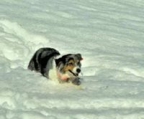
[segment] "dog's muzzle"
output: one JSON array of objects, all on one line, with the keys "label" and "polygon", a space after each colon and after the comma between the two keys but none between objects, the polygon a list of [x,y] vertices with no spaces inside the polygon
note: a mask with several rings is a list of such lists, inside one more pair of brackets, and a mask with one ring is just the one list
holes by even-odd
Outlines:
[{"label": "dog's muzzle", "polygon": [[77,70],[76,68],[76,73],[70,70],[69,71],[72,75],[77,77],[81,71],[82,70],[78,68]]}]

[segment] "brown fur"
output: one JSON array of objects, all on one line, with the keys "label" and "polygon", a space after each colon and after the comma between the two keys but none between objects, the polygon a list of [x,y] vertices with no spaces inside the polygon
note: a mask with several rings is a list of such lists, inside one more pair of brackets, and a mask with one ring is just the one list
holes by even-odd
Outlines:
[{"label": "brown fur", "polygon": [[75,66],[76,61],[72,60],[70,60],[66,66],[65,65],[63,69],[64,71],[65,72],[66,72],[70,70],[72,70],[76,67]]}]

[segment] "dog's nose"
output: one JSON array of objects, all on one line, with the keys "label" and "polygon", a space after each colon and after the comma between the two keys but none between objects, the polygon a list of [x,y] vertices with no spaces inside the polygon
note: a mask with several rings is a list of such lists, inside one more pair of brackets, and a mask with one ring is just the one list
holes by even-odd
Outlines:
[{"label": "dog's nose", "polygon": [[76,71],[78,72],[76,73],[80,73],[81,71],[82,70],[78,68]]}]

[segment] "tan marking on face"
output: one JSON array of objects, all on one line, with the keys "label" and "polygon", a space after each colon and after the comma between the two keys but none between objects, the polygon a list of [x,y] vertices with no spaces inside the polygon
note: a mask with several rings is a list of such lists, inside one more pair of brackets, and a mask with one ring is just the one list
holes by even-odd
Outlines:
[{"label": "tan marking on face", "polygon": [[70,60],[68,63],[68,65],[64,66],[64,72],[66,72],[70,70],[72,71],[74,69],[75,65],[76,62],[74,60]]}]

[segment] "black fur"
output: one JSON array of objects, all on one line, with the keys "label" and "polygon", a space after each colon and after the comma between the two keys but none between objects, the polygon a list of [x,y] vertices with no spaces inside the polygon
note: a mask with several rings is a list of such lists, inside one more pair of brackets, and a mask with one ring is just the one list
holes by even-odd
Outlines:
[{"label": "black fur", "polygon": [[[77,65],[81,66],[80,60],[82,60],[82,58],[81,54],[68,54],[61,57],[57,59],[55,57],[61,54],[56,50],[52,48],[41,48],[37,50],[34,54],[29,63],[28,68],[29,69],[33,71],[33,70],[39,72],[44,76],[47,78],[49,78],[49,70],[53,68],[53,66],[52,66],[54,59],[56,63],[57,69],[62,73],[66,73],[64,72],[63,72],[63,68],[66,64],[67,66],[68,61],[72,59],[75,60],[79,60],[79,63]],[[73,79],[72,83],[76,85],[80,85],[80,82],[78,77],[75,79]],[[78,73],[80,73],[79,71]]]},{"label": "black fur", "polygon": [[48,64],[49,66],[52,62],[52,59],[58,55],[60,55],[60,53],[56,50],[52,48],[40,48],[40,49],[36,51],[34,55],[30,61],[28,67],[28,69],[33,70],[39,72],[44,76],[48,78],[47,76],[49,75],[47,74],[49,69],[51,69],[51,66],[48,67]]},{"label": "black fur", "polygon": [[[73,61],[73,58],[69,56],[74,55],[72,54],[68,54],[66,55],[65,55],[58,59],[56,59],[56,65],[58,66],[60,63],[61,61],[63,64],[67,64],[65,63],[72,59]],[[79,61],[83,59],[82,58],[81,54],[76,54],[76,56]]]}]

